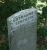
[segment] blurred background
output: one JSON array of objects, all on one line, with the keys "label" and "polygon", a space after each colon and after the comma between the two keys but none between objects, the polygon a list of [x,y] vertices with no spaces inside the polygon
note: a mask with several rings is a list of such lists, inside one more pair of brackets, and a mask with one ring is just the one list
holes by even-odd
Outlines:
[{"label": "blurred background", "polygon": [[0,50],[9,50],[8,41],[8,37],[7,24],[7,18],[13,14],[21,10],[29,8],[34,7],[37,9],[37,19],[38,17],[37,22],[37,49],[35,50],[44,50],[45,47],[45,50],[47,50],[47,0],[0,0]]}]

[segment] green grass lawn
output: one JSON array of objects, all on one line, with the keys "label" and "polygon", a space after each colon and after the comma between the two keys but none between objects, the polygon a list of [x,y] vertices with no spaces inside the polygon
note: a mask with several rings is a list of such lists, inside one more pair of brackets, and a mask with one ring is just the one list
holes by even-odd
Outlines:
[{"label": "green grass lawn", "polygon": [[44,50],[44,48],[37,48],[37,50]]},{"label": "green grass lawn", "polygon": [[[37,50],[44,50],[44,48],[37,48]],[[1,50],[7,50],[3,48],[3,47],[1,48],[0,49]]]}]

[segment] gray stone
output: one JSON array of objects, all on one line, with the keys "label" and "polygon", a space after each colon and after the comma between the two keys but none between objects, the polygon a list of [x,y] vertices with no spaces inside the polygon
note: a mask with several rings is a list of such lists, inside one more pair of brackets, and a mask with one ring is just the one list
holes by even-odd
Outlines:
[{"label": "gray stone", "polygon": [[19,12],[18,12],[11,16],[7,19],[8,28],[8,32],[9,46],[9,50],[36,50],[36,46],[37,36],[37,12],[35,8],[31,8],[29,9],[23,10]]}]

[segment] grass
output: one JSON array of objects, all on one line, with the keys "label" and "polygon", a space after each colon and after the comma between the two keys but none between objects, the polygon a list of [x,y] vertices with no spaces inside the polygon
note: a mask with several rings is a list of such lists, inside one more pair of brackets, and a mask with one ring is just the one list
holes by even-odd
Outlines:
[{"label": "grass", "polygon": [[44,50],[44,48],[37,48],[37,50]]}]

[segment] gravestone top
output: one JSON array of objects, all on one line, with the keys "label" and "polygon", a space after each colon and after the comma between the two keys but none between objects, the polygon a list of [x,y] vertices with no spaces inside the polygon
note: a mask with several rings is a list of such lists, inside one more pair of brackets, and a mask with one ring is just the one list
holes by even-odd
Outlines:
[{"label": "gravestone top", "polygon": [[[28,15],[26,14],[30,15],[27,13],[30,13],[34,11],[36,11],[34,13],[38,12],[37,11],[37,9],[36,9],[32,7],[32,8],[27,9],[19,11],[20,12],[14,13],[14,14],[7,18],[7,20],[8,20],[12,21],[9,19],[13,18],[17,17],[22,14],[23,16],[24,14]],[[25,10],[26,10],[26,11],[25,12]],[[15,17],[13,17],[13,16],[14,16]]]},{"label": "gravestone top", "polygon": [[[13,28],[12,29],[16,27],[21,25],[26,24],[26,23],[31,21],[33,24],[34,20],[38,20],[36,18],[37,14],[37,12],[35,8],[29,8],[31,9],[26,9],[18,12],[9,17],[7,20],[11,26],[12,27],[13,25]],[[35,14],[36,16],[34,16]],[[15,24],[14,25],[14,23],[15,23]]]}]

